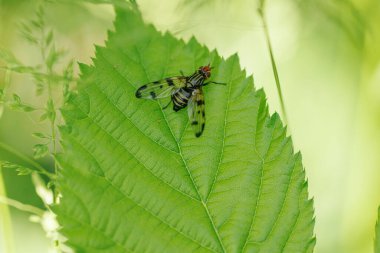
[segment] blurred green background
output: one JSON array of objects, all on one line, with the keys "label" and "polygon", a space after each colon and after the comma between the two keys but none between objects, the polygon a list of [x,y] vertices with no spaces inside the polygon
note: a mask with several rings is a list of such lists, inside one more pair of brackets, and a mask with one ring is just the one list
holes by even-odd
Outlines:
[{"label": "blurred green background", "polygon": [[[314,197],[316,222],[315,229],[317,240],[315,252],[340,252],[349,253],[372,252],[375,225],[380,196],[380,80],[380,0],[333,0],[329,1],[317,0],[267,0],[265,8],[272,44],[278,67],[289,123],[289,131],[293,138],[296,151],[301,150],[308,180],[310,197]],[[249,74],[253,74],[256,88],[264,87],[271,112],[280,111],[280,107],[261,20],[257,14],[258,1],[239,0],[235,1],[219,0],[170,1],[140,0],[138,4],[145,20],[152,23],[160,30],[169,31],[186,40],[193,36],[211,49],[216,48],[225,58],[238,51],[242,66]],[[68,58],[72,58],[79,62],[90,63],[94,53],[94,44],[103,45],[114,18],[112,6],[103,4],[98,5],[65,0],[46,4],[47,24],[55,30],[57,45],[68,50]],[[21,38],[17,28],[20,21],[33,15],[40,1],[16,0],[0,0],[0,47],[11,51],[27,65],[40,62],[39,53]],[[34,132],[48,132],[48,125],[38,123],[38,117],[33,113],[23,113],[0,108],[3,112],[0,121],[0,141],[26,155],[31,156],[33,145],[38,141],[30,135]],[[52,244],[39,224],[28,221],[29,214],[11,208],[13,238],[16,252],[51,252]],[[18,176],[12,170],[2,170],[8,197],[43,209],[42,201],[36,196],[29,176]],[[26,75],[11,74],[11,91],[20,95],[24,101],[35,104],[42,98],[35,97],[35,88],[30,77]],[[0,146],[0,159],[23,163],[18,158]],[[4,84],[5,72],[0,69],[0,87]],[[47,167],[52,166],[49,158],[39,161]]]}]

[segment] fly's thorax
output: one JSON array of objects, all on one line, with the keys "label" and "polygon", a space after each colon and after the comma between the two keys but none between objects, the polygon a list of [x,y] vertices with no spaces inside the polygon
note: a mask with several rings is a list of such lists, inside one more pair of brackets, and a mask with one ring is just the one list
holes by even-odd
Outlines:
[{"label": "fly's thorax", "polygon": [[202,86],[204,81],[205,81],[205,77],[200,73],[198,71],[193,74],[187,79],[187,87],[198,87]]}]

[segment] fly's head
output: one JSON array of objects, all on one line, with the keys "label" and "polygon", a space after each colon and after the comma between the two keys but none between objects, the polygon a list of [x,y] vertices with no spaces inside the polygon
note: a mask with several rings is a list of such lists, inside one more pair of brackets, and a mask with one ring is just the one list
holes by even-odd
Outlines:
[{"label": "fly's head", "polygon": [[211,72],[212,66],[211,68],[209,63],[207,66],[203,66],[199,67],[198,72],[200,74],[206,79],[210,78],[211,74]]}]

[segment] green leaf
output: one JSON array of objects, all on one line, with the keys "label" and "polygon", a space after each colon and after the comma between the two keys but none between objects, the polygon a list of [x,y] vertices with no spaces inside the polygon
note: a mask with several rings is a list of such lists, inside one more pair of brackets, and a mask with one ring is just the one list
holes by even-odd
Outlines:
[{"label": "green leaf", "polygon": [[21,104],[21,98],[16,94],[12,94],[13,100],[16,104]]},{"label": "green leaf", "polygon": [[72,81],[74,77],[74,62],[72,59],[67,65],[63,72],[63,76],[66,81]]},{"label": "green leaf", "polygon": [[54,45],[53,45],[50,50],[48,55],[46,59],[46,64],[49,69],[51,69],[56,62],[57,62],[59,54],[58,53],[56,50]]},{"label": "green leaf", "polygon": [[9,65],[13,65],[11,66],[17,65],[21,65],[20,61],[14,56],[14,54],[2,48],[0,48],[0,59],[4,61]]},{"label": "green leaf", "polygon": [[70,84],[72,81],[74,77],[74,61],[71,60],[66,67],[63,72],[63,76],[65,80],[63,82],[63,95],[64,101],[63,99],[63,104],[67,104],[72,97],[73,96],[73,92],[70,89]]},{"label": "green leaf", "polygon": [[40,116],[39,121],[41,122],[47,119],[48,114],[46,112],[44,113]]},{"label": "green leaf", "polygon": [[[114,32],[110,32],[106,47],[97,47],[93,66],[81,66],[82,73],[78,93],[62,111],[67,125],[61,128],[64,152],[56,157],[61,167],[58,182],[63,197],[60,204],[54,208],[62,228],[61,232],[68,238],[68,244],[80,252],[313,252],[315,241],[314,234],[313,201],[309,200],[300,153],[294,154],[292,143],[277,114],[269,115],[264,92],[254,90],[252,77],[247,77],[241,69],[236,55],[224,60],[215,51],[211,52],[192,38],[187,44],[168,34],[161,34],[152,26],[144,24],[140,16],[131,10],[117,10]],[[161,109],[166,102],[137,99],[134,94],[138,87],[148,82],[179,75],[180,70],[191,75],[198,67],[210,63],[214,67],[211,80],[228,84],[226,86],[210,84],[204,88],[207,118],[205,131],[200,138],[196,138],[189,124],[186,109],[175,113],[171,108]]]},{"label": "green leaf", "polygon": [[20,106],[20,110],[21,110],[25,112],[30,112],[36,110],[36,109],[28,105],[22,105]]},{"label": "green leaf", "polygon": [[43,25],[40,21],[41,20],[31,20],[30,23],[31,25],[38,29],[41,29]]},{"label": "green leaf", "polygon": [[46,156],[49,152],[49,150],[46,144],[36,144],[33,148],[34,153],[33,154],[34,159],[38,159]]},{"label": "green leaf", "polygon": [[54,35],[53,30],[49,30],[49,31],[45,39],[45,43],[46,47],[49,47],[52,41],[53,41]]},{"label": "green leaf", "polygon": [[38,96],[42,95],[45,89],[45,87],[44,83],[40,82],[36,80],[35,82],[36,88],[36,95]]},{"label": "green leaf", "polygon": [[18,175],[28,175],[32,173],[34,171],[30,169],[25,167],[20,167],[17,169]]},{"label": "green leaf", "polygon": [[55,186],[55,181],[49,181],[46,186],[48,189],[53,189]]},{"label": "green leaf", "polygon": [[374,248],[374,252],[376,253],[380,253],[380,222],[379,224],[380,216],[380,206],[378,209],[378,217],[375,228],[375,231],[376,235],[375,233]]},{"label": "green leaf", "polygon": [[34,170],[17,164],[11,162],[5,161],[0,161],[0,168],[8,169],[12,169],[17,171],[18,173],[18,175],[28,175],[35,171]]},{"label": "green leaf", "polygon": [[39,5],[37,10],[36,12],[37,20],[34,22],[36,22],[38,27],[44,27],[45,12],[44,7],[42,4],[40,5]]},{"label": "green leaf", "polygon": [[32,136],[37,138],[46,139],[50,139],[50,137],[49,137],[44,134],[40,132],[35,132],[37,133],[33,133]]},{"label": "green leaf", "polygon": [[14,110],[17,110],[26,112],[30,112],[35,110],[37,109],[29,105],[25,104],[21,102],[21,98],[16,94],[13,94],[12,98],[14,99],[8,103],[10,108]]},{"label": "green leaf", "polygon": [[[54,122],[56,117],[56,113],[53,100],[50,97],[47,102],[46,109],[46,117],[52,122]],[[42,118],[44,116],[41,116],[41,120]]]},{"label": "green leaf", "polygon": [[12,169],[17,171],[18,173],[18,175],[28,175],[34,173],[39,173],[39,174],[47,176],[50,180],[55,180],[56,176],[56,175],[51,173],[46,169],[41,166],[38,165],[38,163],[36,163],[30,167],[26,167],[12,162],[6,161],[1,161],[0,159],[0,170],[1,168],[8,169]]},{"label": "green leaf", "polygon": [[23,31],[20,31],[21,34],[24,39],[32,44],[38,45],[39,43],[38,37],[37,39],[33,34],[31,34],[27,33]]}]

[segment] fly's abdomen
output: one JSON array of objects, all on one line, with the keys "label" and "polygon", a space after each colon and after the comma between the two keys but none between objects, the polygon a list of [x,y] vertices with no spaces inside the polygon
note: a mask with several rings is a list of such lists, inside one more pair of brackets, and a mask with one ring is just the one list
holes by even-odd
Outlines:
[{"label": "fly's abdomen", "polygon": [[182,88],[177,92],[172,95],[173,106],[173,110],[176,111],[186,107],[191,96],[192,92],[190,89]]}]

